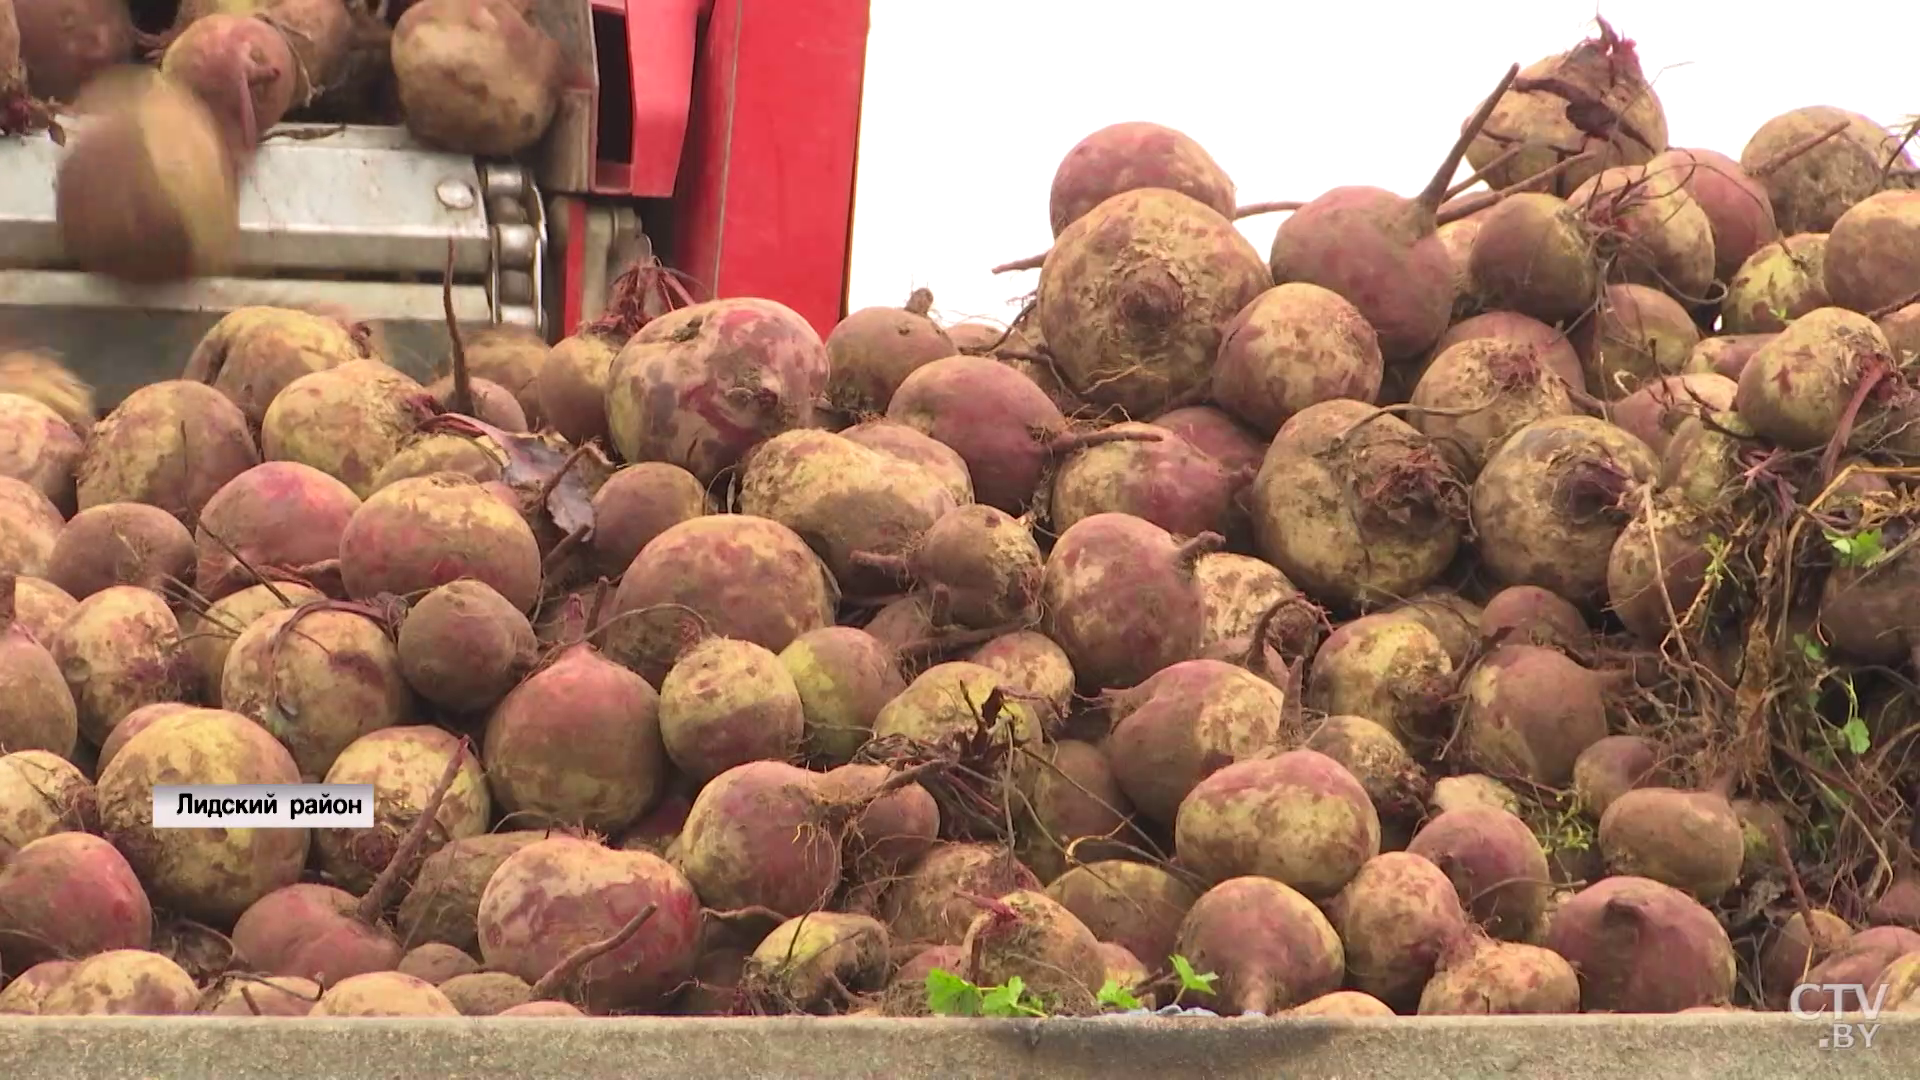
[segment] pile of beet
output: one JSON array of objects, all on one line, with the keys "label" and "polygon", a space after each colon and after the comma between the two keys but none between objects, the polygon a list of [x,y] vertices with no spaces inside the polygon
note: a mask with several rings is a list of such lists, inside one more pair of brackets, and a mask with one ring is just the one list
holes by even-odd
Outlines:
[{"label": "pile of beet", "polygon": [[[0,1012],[346,1016],[929,1013],[935,970],[989,989],[1019,978],[1032,1008],[1059,1015],[1178,1000],[1226,1014],[1372,1015],[1785,1008],[1799,982],[1882,983],[1907,1008],[1920,955],[1912,737],[1920,728],[1920,196],[1901,132],[1823,107],[1780,116],[1735,157],[1676,147],[1630,43],[1602,24],[1592,40],[1501,78],[1421,194],[1346,186],[1299,205],[1264,259],[1240,235],[1224,167],[1179,131],[1140,122],[1094,132],[1061,163],[1035,303],[1012,327],[940,323],[929,298],[855,312],[824,337],[780,302],[733,297],[598,321],[556,345],[504,332],[454,344],[438,384],[413,382],[357,327],[300,311],[250,307],[223,318],[170,381],[142,388],[96,419],[56,363],[17,353],[0,367]],[[419,0],[391,35],[401,106],[426,131],[505,153],[539,126],[544,51],[506,0]],[[375,824],[360,830],[153,829],[155,783],[373,783]],[[119,85],[75,146],[173,116],[220,154],[223,107],[183,97],[163,73]],[[293,101],[324,100],[367,28],[328,35],[331,0],[276,0],[264,26],[301,26]],[[227,8],[182,25],[171,49],[254,40],[271,67],[276,40]],[[483,126],[449,104],[464,49],[506,80]],[[33,0],[15,0],[27,72],[58,83],[101,58],[40,59]],[[262,77],[242,110],[267,117],[285,95]],[[1463,156],[1497,191],[1457,184]]]},{"label": "pile of beet", "polygon": [[[59,175],[58,219],[67,253],[84,269],[143,284],[219,274],[231,266],[237,242],[237,183],[269,129],[282,121],[403,126],[426,147],[476,156],[511,157],[533,149],[553,122],[570,63],[540,22],[564,17],[524,0],[431,0],[376,6],[352,0],[189,0],[146,5],[124,0],[9,0],[0,7],[0,137],[50,127],[57,138],[74,129]],[[171,23],[157,34],[135,25],[171,9]]]}]

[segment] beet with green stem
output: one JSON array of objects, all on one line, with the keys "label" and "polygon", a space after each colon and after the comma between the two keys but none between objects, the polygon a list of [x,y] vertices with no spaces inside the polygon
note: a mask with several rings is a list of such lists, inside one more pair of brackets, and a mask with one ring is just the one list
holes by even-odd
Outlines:
[{"label": "beet with green stem", "polygon": [[1230,1016],[1255,1011],[1267,1015],[1308,1002],[1339,989],[1347,964],[1344,944],[1325,914],[1305,895],[1282,882],[1263,876],[1240,876],[1216,884],[1193,902],[1179,928],[1175,948],[1196,970],[1220,975],[1210,1006]]}]

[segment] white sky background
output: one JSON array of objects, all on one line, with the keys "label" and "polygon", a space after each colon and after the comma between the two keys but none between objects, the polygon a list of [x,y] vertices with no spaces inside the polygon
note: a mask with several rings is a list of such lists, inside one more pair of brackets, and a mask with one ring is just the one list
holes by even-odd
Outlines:
[{"label": "white sky background", "polygon": [[[1240,202],[1310,199],[1333,186],[1365,184],[1414,195],[1437,168],[1463,122],[1513,62],[1525,64],[1567,49],[1590,31],[1594,0],[1482,0],[1469,4],[1249,0],[872,0],[854,223],[849,307],[902,304],[915,286],[933,289],[938,319],[1010,319],[1039,272],[990,275],[993,265],[1043,251],[1049,245],[1048,188],[1059,161],[1078,139],[1109,123],[1146,119],[1180,129],[1201,143],[1235,181]],[[1665,108],[1672,146],[1716,149],[1737,159],[1748,137],[1771,116],[1808,105],[1839,105],[1888,124],[1920,111],[1920,1],[1820,0],[1797,37],[1788,18],[1703,0],[1608,0],[1599,12],[1637,48]],[[1283,215],[1265,215],[1239,224],[1263,255]]]}]

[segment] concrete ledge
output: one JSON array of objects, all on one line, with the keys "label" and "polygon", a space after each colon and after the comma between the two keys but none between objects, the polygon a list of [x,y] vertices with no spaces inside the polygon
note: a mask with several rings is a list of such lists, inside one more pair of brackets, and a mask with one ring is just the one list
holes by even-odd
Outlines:
[{"label": "concrete ledge", "polygon": [[427,1080],[622,1080],[721,1077],[731,1080],[849,1080],[860,1077],[1103,1080],[1285,1077],[1289,1080],[1451,1080],[1626,1077],[1635,1080],[1791,1080],[1802,1077],[1909,1080],[1920,1072],[1920,1015],[1887,1016],[1870,1046],[1821,1047],[1828,1026],[1779,1014],[1696,1014],[1681,1016],[1218,1020],[1196,1019],[1061,1020],[691,1019],[510,1020],[113,1018],[6,1018],[0,1025],[0,1078],[81,1077],[87,1080],[308,1080],[379,1077]]}]

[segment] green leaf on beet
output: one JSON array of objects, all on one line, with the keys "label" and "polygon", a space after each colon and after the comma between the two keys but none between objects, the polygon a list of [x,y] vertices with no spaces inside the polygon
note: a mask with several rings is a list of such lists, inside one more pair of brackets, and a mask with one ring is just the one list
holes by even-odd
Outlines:
[{"label": "green leaf on beet", "polygon": [[1097,994],[1097,1001],[1104,1007],[1121,1010],[1133,1010],[1145,1007],[1139,998],[1112,978],[1108,978],[1100,988]]},{"label": "green leaf on beet", "polygon": [[1170,961],[1181,984],[1182,991],[1211,995],[1215,993],[1212,985],[1219,977],[1217,973],[1198,974],[1188,959],[1181,955],[1175,954],[1170,957]]},{"label": "green leaf on beet", "polygon": [[934,968],[928,974],[926,980],[928,1008],[932,1014],[942,1016],[982,1016],[982,995],[980,989],[970,982],[942,969]]},{"label": "green leaf on beet", "polygon": [[1843,565],[1861,567],[1872,565],[1884,555],[1881,532],[1877,529],[1868,529],[1852,534],[1845,534],[1826,529],[1826,538],[1830,545],[1841,558]]},{"label": "green leaf on beet", "polygon": [[1015,975],[1003,985],[986,990],[981,1000],[981,1015],[995,1017],[1044,1016],[1044,1011],[1025,1003],[1026,990],[1023,979]]},{"label": "green leaf on beet", "polygon": [[1857,715],[1848,720],[1841,730],[1851,752],[1856,756],[1864,754],[1871,748],[1871,736],[1864,719]]}]

